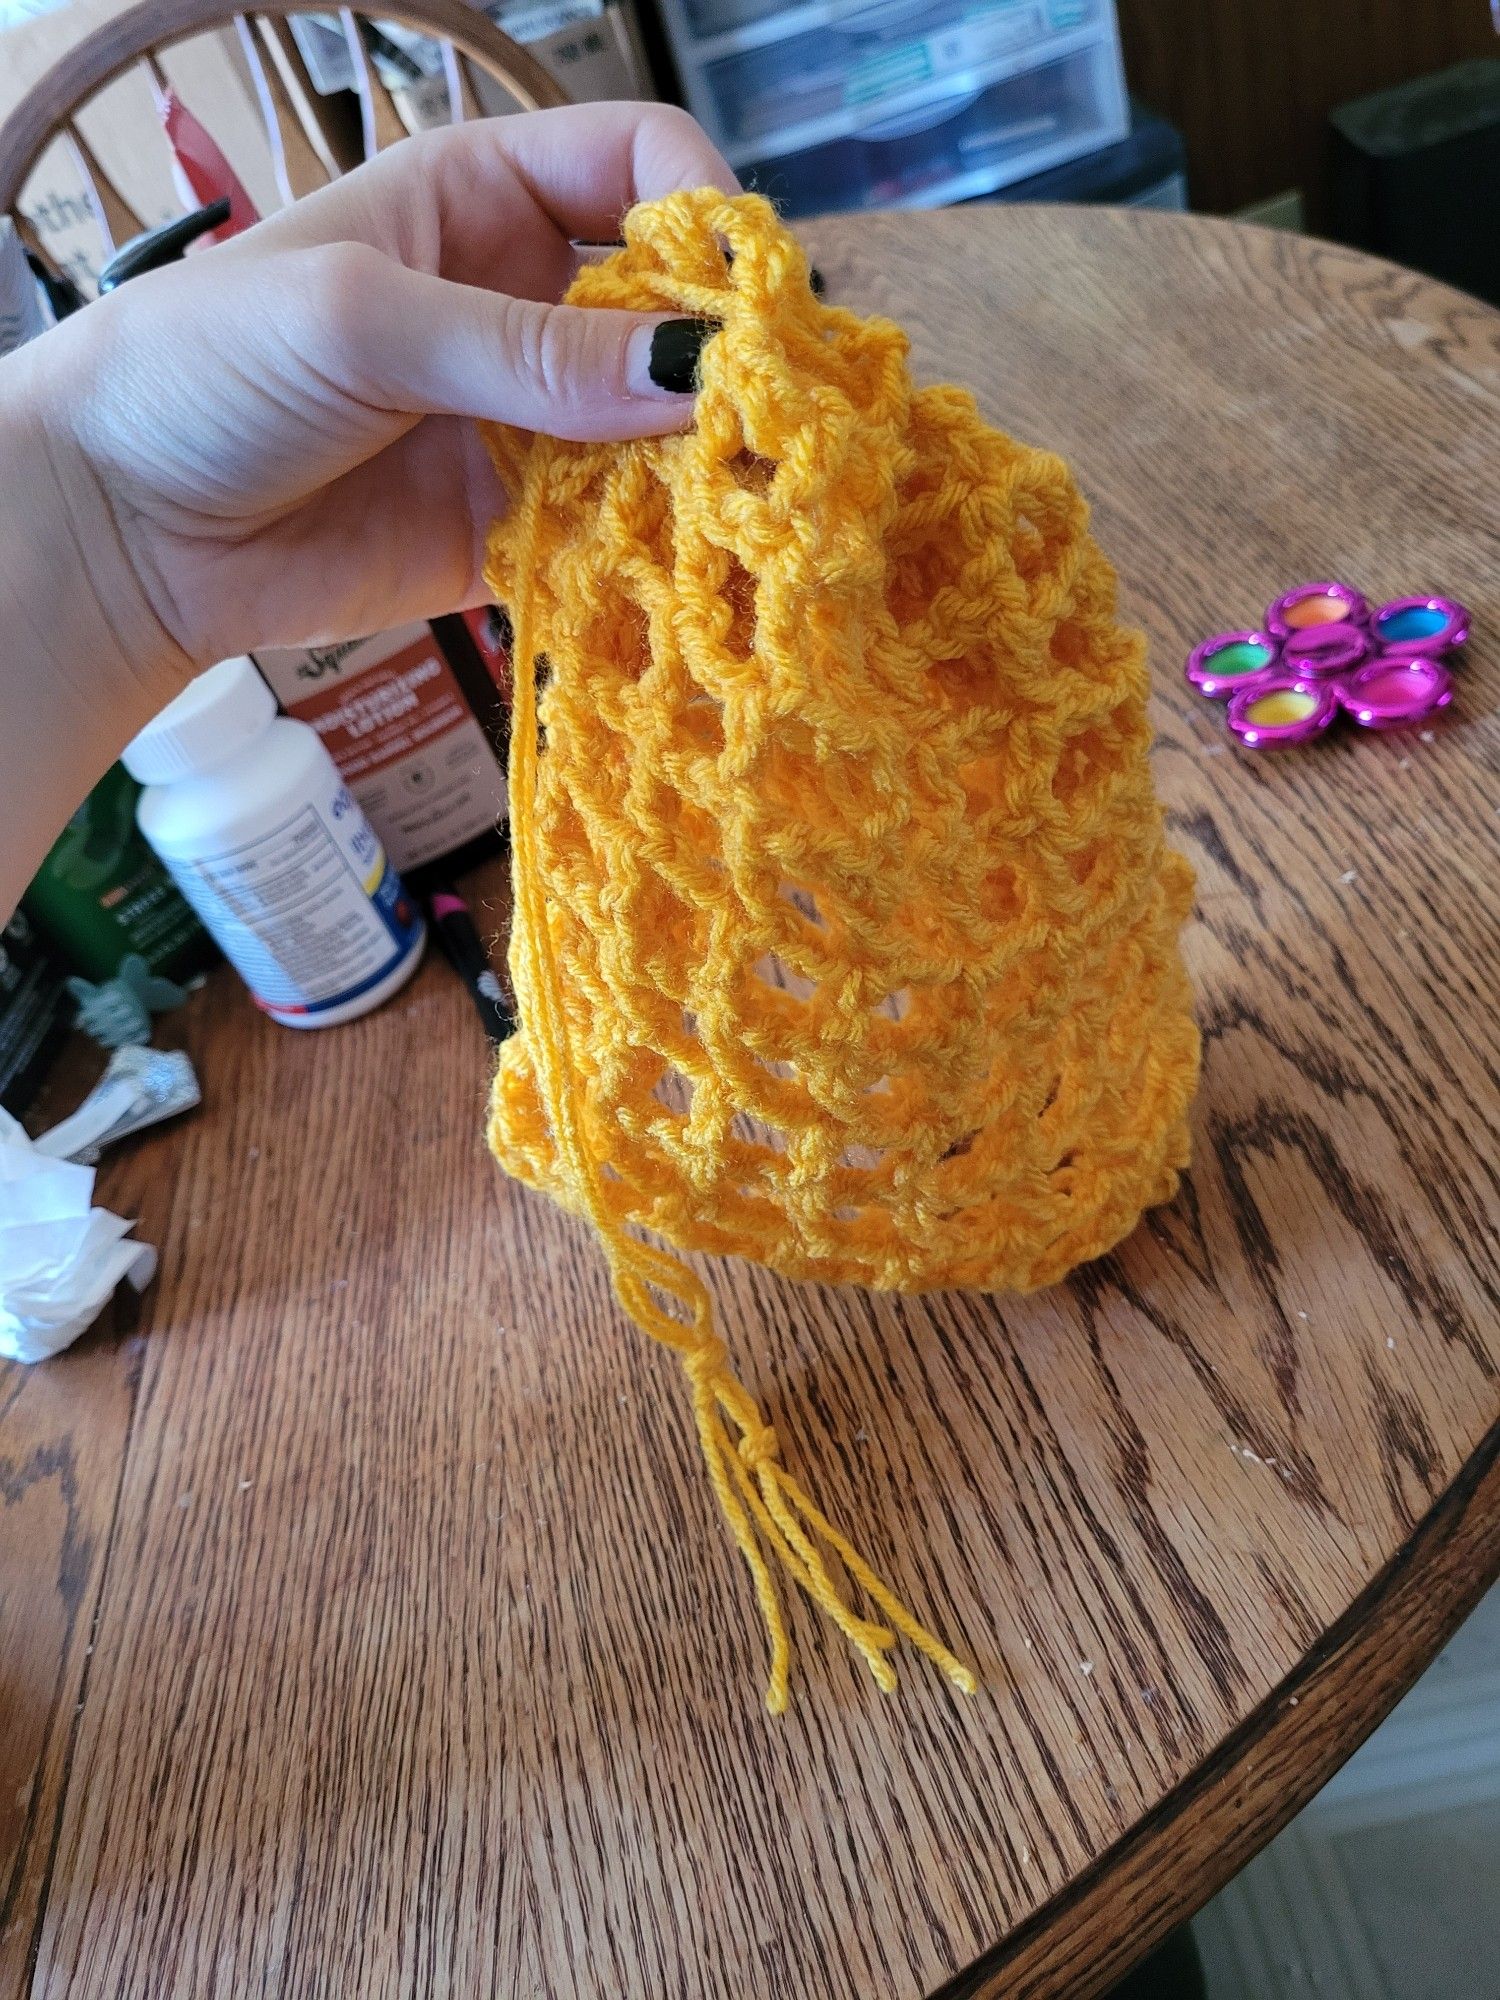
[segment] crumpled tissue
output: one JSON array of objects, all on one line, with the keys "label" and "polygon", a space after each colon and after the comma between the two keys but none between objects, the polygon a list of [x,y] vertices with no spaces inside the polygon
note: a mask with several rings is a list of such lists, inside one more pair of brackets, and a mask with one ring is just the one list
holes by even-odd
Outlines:
[{"label": "crumpled tissue", "polygon": [[156,1271],[156,1250],[144,1243],[125,1240],[134,1223],[92,1206],[95,1169],[38,1151],[16,1120],[0,1110],[0,1355],[25,1362],[40,1360],[65,1348],[94,1321],[122,1280],[143,1291]]}]

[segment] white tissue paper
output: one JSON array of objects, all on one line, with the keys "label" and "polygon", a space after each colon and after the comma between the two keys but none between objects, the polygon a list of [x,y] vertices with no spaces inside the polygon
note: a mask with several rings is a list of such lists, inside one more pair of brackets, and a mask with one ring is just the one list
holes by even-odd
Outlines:
[{"label": "white tissue paper", "polygon": [[92,1205],[95,1170],[39,1151],[12,1117],[0,1110],[0,1355],[25,1362],[40,1360],[65,1348],[94,1321],[122,1280],[142,1291],[156,1273],[156,1252],[147,1244],[124,1240],[135,1224]]}]

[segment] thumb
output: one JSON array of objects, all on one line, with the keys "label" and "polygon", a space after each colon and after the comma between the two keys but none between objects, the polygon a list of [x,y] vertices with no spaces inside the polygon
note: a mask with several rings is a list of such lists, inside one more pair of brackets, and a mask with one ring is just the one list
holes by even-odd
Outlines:
[{"label": "thumb", "polygon": [[403,412],[484,418],[572,440],[601,441],[669,433],[691,422],[700,348],[716,329],[713,322],[544,303],[500,294],[412,270],[360,245],[341,245],[318,254],[358,267],[353,279],[334,278],[352,297],[326,316],[343,350],[341,369],[363,399]]}]

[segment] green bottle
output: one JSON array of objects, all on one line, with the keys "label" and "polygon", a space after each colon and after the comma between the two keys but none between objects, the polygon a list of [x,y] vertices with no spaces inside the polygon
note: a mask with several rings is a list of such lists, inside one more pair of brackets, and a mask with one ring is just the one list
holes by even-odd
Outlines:
[{"label": "green bottle", "polygon": [[96,981],[112,979],[125,955],[139,953],[153,972],[181,981],[205,970],[218,954],[201,924],[139,832],[135,814],[141,786],[117,763],[90,792],[50,851],[23,899],[25,908],[77,971]]}]

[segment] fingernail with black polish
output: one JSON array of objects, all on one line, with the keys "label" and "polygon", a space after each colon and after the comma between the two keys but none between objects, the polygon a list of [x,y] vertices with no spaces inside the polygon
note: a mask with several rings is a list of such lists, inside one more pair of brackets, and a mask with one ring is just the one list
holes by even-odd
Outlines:
[{"label": "fingernail with black polish", "polygon": [[718,330],[716,322],[687,318],[664,321],[656,328],[651,341],[648,368],[650,379],[657,387],[674,394],[692,394],[698,387],[698,362],[703,345],[710,336]]}]

